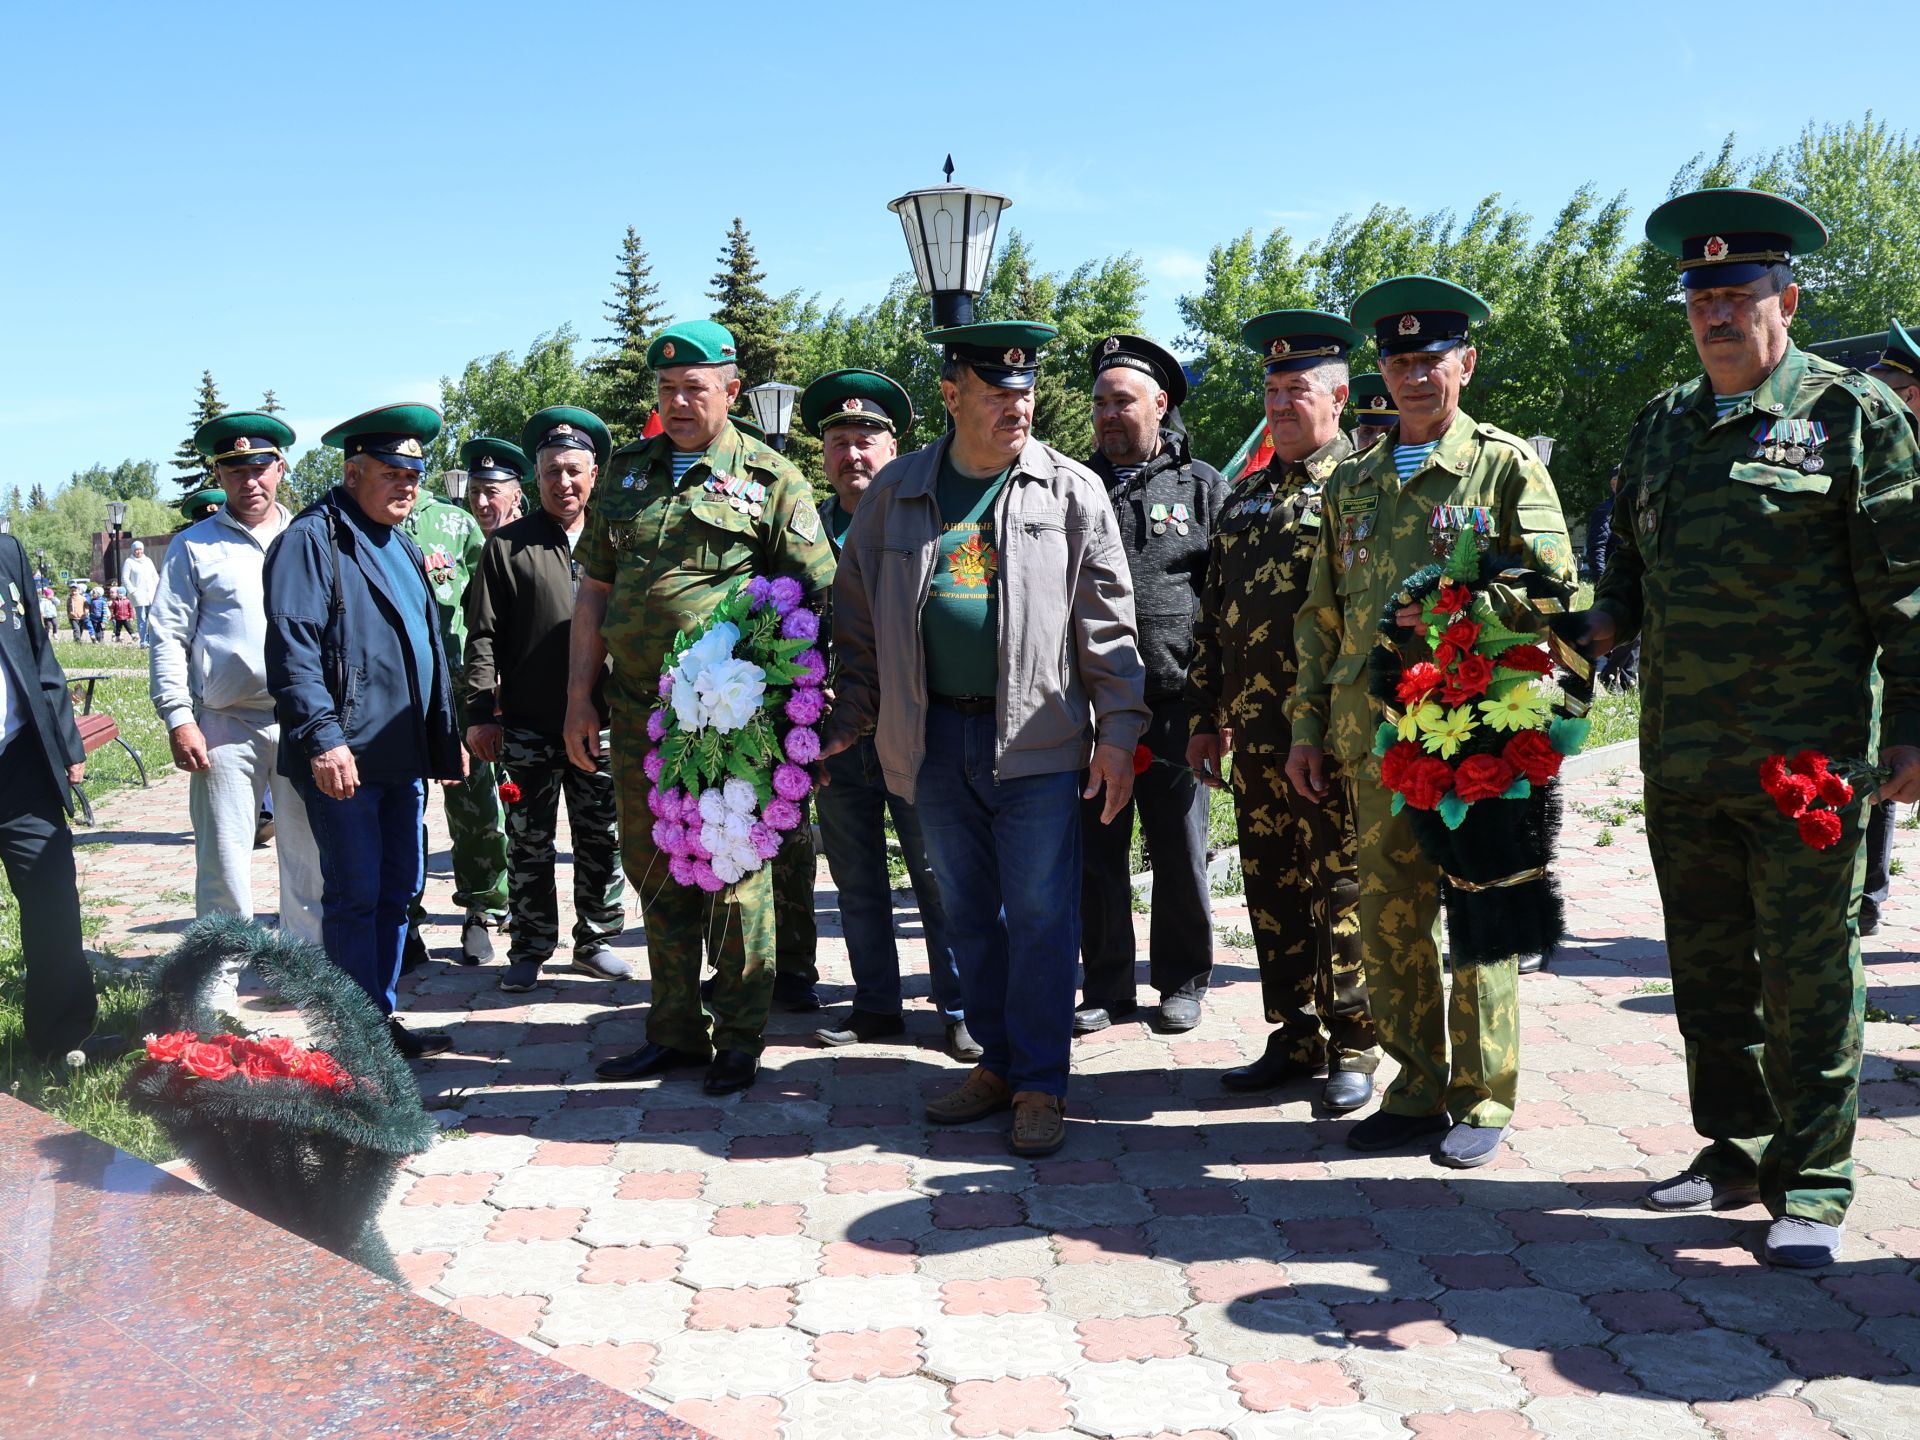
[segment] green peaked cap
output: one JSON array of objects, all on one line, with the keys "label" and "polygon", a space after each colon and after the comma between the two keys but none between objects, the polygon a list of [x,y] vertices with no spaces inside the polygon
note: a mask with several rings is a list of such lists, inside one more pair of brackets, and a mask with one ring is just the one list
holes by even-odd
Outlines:
[{"label": "green peaked cap", "polygon": [[738,358],[735,336],[724,326],[710,319],[677,323],[660,332],[647,348],[647,364],[656,371],[677,366],[735,364]]},{"label": "green peaked cap", "polygon": [[611,435],[605,423],[590,411],[577,407],[563,405],[546,407],[530,417],[523,428],[520,446],[531,463],[524,473],[531,479],[537,470],[539,451],[555,445],[592,451],[596,465],[606,465],[611,453]]},{"label": "green peaked cap", "polygon": [[1398,422],[1398,410],[1379,372],[1369,372],[1352,378],[1350,386],[1349,404],[1354,408],[1356,423],[1387,426]]},{"label": "green peaked cap", "polygon": [[518,445],[495,437],[483,436],[466,441],[459,449],[459,464],[468,472],[471,484],[504,480],[518,482],[528,474],[531,468],[526,455]]},{"label": "green peaked cap", "polygon": [[910,430],[914,417],[910,395],[888,376],[869,369],[851,368],[830,372],[817,378],[801,393],[799,404],[801,419],[808,431],[817,437],[831,424],[850,422],[885,428],[901,435]]},{"label": "green peaked cap", "polygon": [[183,498],[177,505],[183,515],[191,516],[194,511],[206,505],[224,506],[227,500],[226,492],[219,488],[209,488],[198,491]]},{"label": "green peaked cap", "polygon": [[1890,324],[1884,351],[1874,368],[1886,367],[1899,370],[1920,379],[1920,347],[1898,320],[1892,320]]},{"label": "green peaked cap", "polygon": [[[416,402],[407,402],[375,408],[338,424],[323,435],[322,445],[342,449],[349,457],[359,454],[371,454],[386,460],[422,461],[425,446],[438,436],[442,425],[441,413],[432,406]],[[424,468],[417,464],[405,468]]]},{"label": "green peaked cap", "polygon": [[192,443],[195,450],[204,457],[215,460],[241,457],[260,452],[283,452],[295,442],[295,432],[272,415],[256,411],[234,411],[211,418],[196,428]]},{"label": "green peaked cap", "polygon": [[[1646,239],[1662,252],[1691,263],[1738,264],[1737,256],[1744,250],[1739,237],[1766,237],[1784,242],[1790,253],[1803,254],[1818,250],[1828,242],[1827,228],[1810,210],[1785,197],[1765,191],[1733,187],[1716,187],[1693,191],[1668,200],[1651,212],[1646,223]],[[1720,236],[1729,246],[1724,254],[1709,254],[1709,241]]]},{"label": "green peaked cap", "polygon": [[1260,355],[1263,368],[1270,372],[1307,369],[1333,359],[1343,359],[1365,339],[1364,333],[1344,318],[1329,312],[1307,309],[1287,309],[1268,312],[1250,319],[1242,326],[1241,339]]}]

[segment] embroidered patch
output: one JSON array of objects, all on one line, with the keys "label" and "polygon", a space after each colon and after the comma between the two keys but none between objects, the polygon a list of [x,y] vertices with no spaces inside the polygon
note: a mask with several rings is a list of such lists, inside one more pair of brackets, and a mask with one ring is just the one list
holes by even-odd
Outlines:
[{"label": "embroidered patch", "polygon": [[807,543],[817,543],[820,537],[820,527],[818,514],[803,496],[795,505],[790,521],[790,530]]}]

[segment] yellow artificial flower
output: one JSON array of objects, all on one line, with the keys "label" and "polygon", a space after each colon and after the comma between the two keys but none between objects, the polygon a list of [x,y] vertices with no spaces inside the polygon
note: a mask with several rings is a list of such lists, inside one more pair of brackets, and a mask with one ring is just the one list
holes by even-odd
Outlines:
[{"label": "yellow artificial flower", "polygon": [[1502,731],[1516,731],[1541,728],[1548,716],[1552,701],[1534,683],[1528,682],[1505,692],[1496,698],[1480,701],[1478,707],[1491,727]]},{"label": "yellow artificial flower", "polygon": [[1440,720],[1443,708],[1436,702],[1429,700],[1404,712],[1397,724],[1397,737],[1405,742],[1419,740],[1421,732]]},{"label": "yellow artificial flower", "polygon": [[1427,706],[1439,714],[1432,723],[1422,722],[1423,743],[1428,752],[1439,754],[1443,759],[1451,758],[1471,735],[1475,727],[1470,706],[1466,705],[1444,710],[1438,705]]}]

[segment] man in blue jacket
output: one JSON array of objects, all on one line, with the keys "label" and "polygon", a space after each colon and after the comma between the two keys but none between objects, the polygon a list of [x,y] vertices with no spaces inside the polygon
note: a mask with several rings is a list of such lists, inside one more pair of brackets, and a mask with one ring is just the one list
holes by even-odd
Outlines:
[{"label": "man in blue jacket", "polygon": [[[266,561],[268,681],[282,732],[278,766],[299,787],[322,862],[322,940],[329,955],[391,1018],[411,899],[421,885],[424,863],[421,828],[426,780],[457,781],[466,771],[454,720],[450,674],[420,550],[399,527],[419,500],[425,445],[438,434],[442,417],[429,405],[401,404],[370,411],[327,432],[322,443],[345,451],[344,481],[302,512],[275,543]],[[442,1052],[452,1045],[446,1034],[409,1031],[389,1018],[392,1041],[409,1058]]]}]

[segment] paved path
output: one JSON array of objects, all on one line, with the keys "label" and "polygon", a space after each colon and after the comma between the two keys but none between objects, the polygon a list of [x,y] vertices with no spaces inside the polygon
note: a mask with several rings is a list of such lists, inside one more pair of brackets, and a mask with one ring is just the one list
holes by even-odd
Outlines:
[{"label": "paved path", "polygon": [[[639,1042],[647,985],[560,977],[529,996],[499,994],[492,971],[434,966],[405,1002],[415,1019],[451,1029],[460,1054],[420,1068],[425,1089],[457,1134],[411,1166],[383,1223],[418,1291],[731,1440],[944,1436],[1519,1437],[1913,1437],[1920,1427],[1920,1036],[1906,1023],[1869,1025],[1860,1185],[1843,1263],[1818,1276],[1773,1272],[1754,1259],[1765,1213],[1661,1217],[1637,1207],[1638,1192],[1694,1150],[1634,773],[1613,772],[1573,783],[1561,861],[1573,937],[1550,973],[1525,981],[1524,1088],[1512,1145],[1496,1166],[1462,1175],[1414,1158],[1357,1157],[1302,1093],[1274,1102],[1224,1093],[1215,1073],[1258,1052],[1264,1036],[1243,906],[1222,902],[1216,990],[1199,1031],[1167,1039],[1134,1024],[1077,1043],[1069,1145],[1051,1161],[1011,1160],[996,1121],[950,1131],[925,1125],[920,1104],[962,1074],[938,1052],[914,916],[901,916],[915,970],[912,1046],[813,1047],[811,1016],[775,1015],[764,1080],[743,1096],[708,1100],[693,1074],[635,1088],[595,1084],[592,1062]],[[106,941],[133,958],[167,946],[192,883],[178,776],[106,807],[102,848],[83,856],[89,891],[114,898]],[[1896,880],[1896,902],[1867,955],[1875,1013],[1920,1013],[1920,896]],[[828,997],[843,1006],[851,987],[837,931],[821,942]],[[433,909],[450,923],[443,829],[435,804]],[[1920,860],[1920,834],[1899,831],[1897,854]],[[270,855],[261,854],[262,906],[272,903]],[[822,871],[823,930],[837,920]],[[637,929],[623,952],[645,962]]]}]

